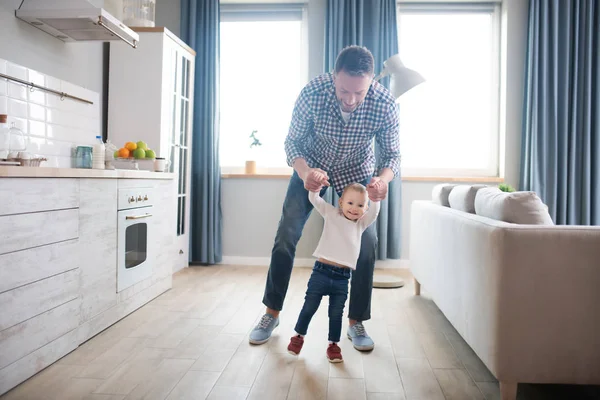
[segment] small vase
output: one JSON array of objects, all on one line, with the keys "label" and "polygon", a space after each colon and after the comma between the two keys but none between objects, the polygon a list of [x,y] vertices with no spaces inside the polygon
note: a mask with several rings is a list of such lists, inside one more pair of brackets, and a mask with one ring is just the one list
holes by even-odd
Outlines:
[{"label": "small vase", "polygon": [[256,166],[256,161],[246,161],[245,166],[245,173],[248,174],[256,174],[257,169]]}]

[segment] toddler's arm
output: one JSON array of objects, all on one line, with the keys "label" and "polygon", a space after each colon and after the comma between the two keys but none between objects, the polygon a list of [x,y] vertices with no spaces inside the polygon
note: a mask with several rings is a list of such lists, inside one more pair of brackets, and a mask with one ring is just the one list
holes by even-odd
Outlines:
[{"label": "toddler's arm", "polygon": [[367,211],[361,218],[359,221],[361,225],[363,230],[367,229],[377,218],[380,210],[380,202],[376,202],[370,201],[370,205]]},{"label": "toddler's arm", "polygon": [[318,212],[319,212],[324,218],[328,212],[332,209],[336,208],[330,204],[326,202],[319,196],[319,192],[317,192],[309,191],[309,195],[308,196],[310,201]]}]

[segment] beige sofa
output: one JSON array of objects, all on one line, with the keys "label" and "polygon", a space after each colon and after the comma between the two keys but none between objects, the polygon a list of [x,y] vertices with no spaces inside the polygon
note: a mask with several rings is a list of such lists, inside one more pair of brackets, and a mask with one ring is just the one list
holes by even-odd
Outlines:
[{"label": "beige sofa", "polygon": [[421,285],[460,334],[499,381],[503,400],[515,400],[518,382],[535,383],[600,384],[600,227],[537,225],[520,225],[492,219],[425,201],[412,203],[411,216],[410,267],[415,278],[415,292],[419,295]]}]

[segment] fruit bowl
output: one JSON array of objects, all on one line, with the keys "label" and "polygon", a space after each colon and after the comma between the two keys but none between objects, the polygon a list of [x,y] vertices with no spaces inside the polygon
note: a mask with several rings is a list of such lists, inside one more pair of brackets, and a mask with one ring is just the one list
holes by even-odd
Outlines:
[{"label": "fruit bowl", "polygon": [[154,158],[145,158],[123,157],[116,157],[113,159],[121,161],[153,161],[156,159]]}]

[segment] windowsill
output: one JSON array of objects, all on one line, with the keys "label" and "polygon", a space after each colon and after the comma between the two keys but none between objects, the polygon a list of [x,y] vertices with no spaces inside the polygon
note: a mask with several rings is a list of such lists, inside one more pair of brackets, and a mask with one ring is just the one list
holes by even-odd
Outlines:
[{"label": "windowsill", "polygon": [[[436,182],[443,183],[447,182],[458,183],[504,183],[504,177],[480,176],[459,177],[439,176],[402,176],[402,182]],[[221,174],[221,179],[289,179],[292,174],[291,168],[289,171],[284,168],[274,169],[260,169],[254,174],[246,174],[243,169],[223,169],[227,171]]]}]

